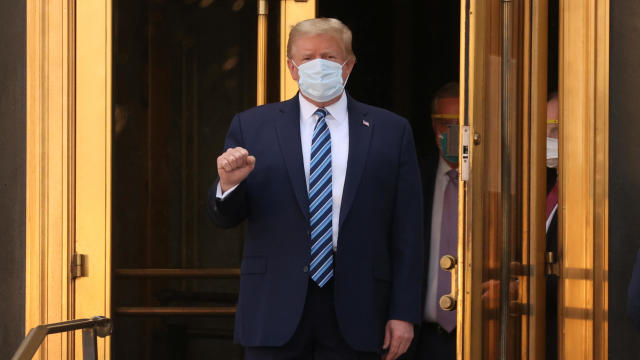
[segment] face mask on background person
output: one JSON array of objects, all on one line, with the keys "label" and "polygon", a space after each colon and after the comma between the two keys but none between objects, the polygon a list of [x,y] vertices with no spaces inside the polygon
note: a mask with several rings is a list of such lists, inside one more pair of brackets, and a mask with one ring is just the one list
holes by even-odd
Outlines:
[{"label": "face mask on background person", "polygon": [[550,168],[557,168],[558,164],[558,139],[554,138],[547,137],[547,143],[546,162],[546,166]]},{"label": "face mask on background person", "polygon": [[448,132],[443,132],[445,133],[440,134],[440,145],[441,153],[443,158],[450,163],[455,164],[457,164],[459,161],[457,152],[451,153],[448,150]]},{"label": "face mask on background person", "polygon": [[323,59],[316,59],[300,65],[294,64],[297,68],[299,77],[298,83],[301,91],[304,95],[317,102],[325,102],[333,99],[341,94],[347,82],[342,80],[342,69],[344,65]]}]

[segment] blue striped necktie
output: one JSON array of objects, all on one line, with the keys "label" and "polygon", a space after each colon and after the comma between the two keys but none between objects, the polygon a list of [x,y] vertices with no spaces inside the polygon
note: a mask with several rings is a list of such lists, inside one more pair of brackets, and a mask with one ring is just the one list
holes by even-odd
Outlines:
[{"label": "blue striped necktie", "polygon": [[326,109],[319,109],[313,114],[317,116],[317,122],[313,134],[311,148],[309,183],[310,217],[311,239],[311,258],[310,271],[312,280],[320,287],[324,286],[333,276],[333,251],[332,208],[333,204],[332,189],[331,144],[331,135],[325,120],[327,113]]}]

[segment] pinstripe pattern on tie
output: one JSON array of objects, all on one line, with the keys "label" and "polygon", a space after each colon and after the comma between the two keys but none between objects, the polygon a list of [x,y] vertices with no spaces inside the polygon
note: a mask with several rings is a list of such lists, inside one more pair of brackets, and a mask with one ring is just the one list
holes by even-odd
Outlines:
[{"label": "pinstripe pattern on tie", "polygon": [[333,248],[332,209],[333,205],[332,188],[331,149],[331,135],[325,120],[327,113],[326,109],[319,109],[313,114],[317,116],[317,122],[313,133],[311,149],[309,181],[310,219],[311,237],[311,256],[310,271],[312,280],[320,287],[324,286],[333,276]]}]

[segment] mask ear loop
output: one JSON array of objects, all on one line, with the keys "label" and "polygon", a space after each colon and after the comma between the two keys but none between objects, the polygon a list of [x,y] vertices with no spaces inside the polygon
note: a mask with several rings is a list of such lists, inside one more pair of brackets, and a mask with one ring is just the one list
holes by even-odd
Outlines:
[{"label": "mask ear loop", "polygon": [[[342,92],[344,92],[344,90],[351,74],[351,72],[350,72],[347,77],[343,83],[342,88]],[[341,66],[342,70],[344,66],[349,60],[346,60]]]}]

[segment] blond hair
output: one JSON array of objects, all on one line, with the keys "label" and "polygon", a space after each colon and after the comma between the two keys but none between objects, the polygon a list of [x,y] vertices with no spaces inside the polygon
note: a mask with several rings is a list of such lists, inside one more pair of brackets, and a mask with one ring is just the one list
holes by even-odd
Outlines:
[{"label": "blond hair", "polygon": [[352,33],[350,29],[339,20],[334,18],[316,18],[302,21],[293,26],[289,34],[289,37],[287,45],[287,57],[292,58],[293,45],[298,38],[323,34],[330,35],[337,39],[340,43],[346,56],[349,58],[355,58],[352,48]]}]

